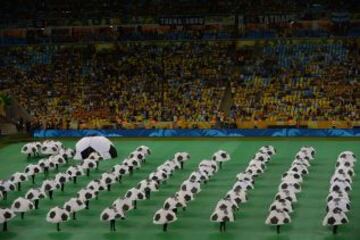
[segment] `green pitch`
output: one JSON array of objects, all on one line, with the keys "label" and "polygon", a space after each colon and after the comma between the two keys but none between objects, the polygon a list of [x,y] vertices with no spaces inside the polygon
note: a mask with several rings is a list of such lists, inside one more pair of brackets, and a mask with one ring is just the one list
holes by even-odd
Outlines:
[{"label": "green pitch", "polygon": [[[350,150],[360,157],[360,143],[357,138],[352,140],[294,139],[276,139],[266,140],[256,139],[174,140],[142,140],[113,140],[118,150],[119,158],[102,162],[98,171],[93,171],[90,177],[80,177],[76,185],[69,181],[65,188],[65,192],[55,191],[53,200],[47,199],[40,201],[40,209],[26,214],[24,221],[18,216],[8,223],[9,233],[0,232],[0,239],[29,240],[98,240],[102,239],[147,240],[171,239],[198,240],[237,239],[256,240],[261,239],[308,240],[317,239],[326,240],[330,239],[355,240],[360,239],[360,177],[355,176],[351,193],[352,209],[348,215],[350,223],[339,228],[337,236],[333,236],[330,229],[321,225],[325,212],[325,201],[328,191],[330,178],[333,173],[336,159],[341,151]],[[92,179],[97,177],[113,165],[121,162],[129,152],[143,144],[149,146],[153,152],[145,165],[132,176],[125,176],[122,183],[113,185],[111,192],[105,191],[100,193],[99,199],[90,202],[90,209],[79,212],[76,221],[70,221],[61,225],[62,232],[56,232],[56,226],[45,222],[46,214],[51,207],[60,206],[71,197],[75,196],[77,191]],[[151,199],[138,203],[138,209],[130,212],[126,220],[119,220],[116,224],[117,232],[110,232],[108,223],[100,222],[99,217],[102,210],[142,179],[164,161],[172,157],[176,151],[188,151],[192,159],[185,164],[185,169],[177,171],[167,183],[161,186],[160,191],[152,194]],[[292,223],[281,228],[281,234],[277,235],[275,229],[264,224],[268,212],[267,210],[277,190],[281,174],[288,169],[296,152],[302,145],[312,145],[317,151],[316,158],[310,168],[310,174],[304,178],[304,182],[292,215]],[[230,153],[232,158],[202,189],[194,201],[190,202],[185,212],[179,211],[177,221],[169,226],[168,232],[163,233],[161,226],[152,224],[153,213],[162,206],[164,200],[178,189],[180,184],[197,166],[200,161],[210,157],[217,149],[224,149]],[[242,205],[236,215],[236,221],[227,225],[227,232],[219,233],[217,224],[210,222],[209,218],[216,203],[232,186],[237,173],[244,170],[252,156],[264,144],[271,144],[276,147],[277,153],[268,165],[266,172],[257,179],[254,190],[249,192],[249,202]],[[6,146],[0,149],[0,180],[17,171],[22,171],[27,164],[36,160],[27,161],[19,152],[23,142]],[[22,192],[10,192],[7,201],[0,200],[0,207],[8,207],[16,197],[23,196],[31,184],[23,183]],[[74,147],[75,140],[64,140],[65,146]],[[39,175],[36,180],[38,185],[43,179],[43,175]],[[360,173],[359,161],[355,172]],[[65,166],[59,170],[66,170]]]}]

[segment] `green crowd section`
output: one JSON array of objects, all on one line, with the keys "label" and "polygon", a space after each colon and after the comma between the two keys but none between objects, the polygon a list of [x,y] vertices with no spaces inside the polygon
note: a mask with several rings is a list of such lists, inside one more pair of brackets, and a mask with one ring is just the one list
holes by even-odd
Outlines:
[{"label": "green crowd section", "polygon": [[[45,240],[49,239],[60,240],[98,240],[102,239],[113,240],[155,240],[170,239],[183,240],[251,239],[318,240],[338,239],[347,240],[360,240],[360,181],[358,176],[354,177],[351,194],[352,206],[348,216],[350,223],[339,227],[337,235],[333,235],[331,229],[322,225],[330,179],[334,171],[336,159],[340,152],[350,150],[360,157],[360,143],[358,139],[346,140],[342,139],[331,140],[311,138],[305,139],[240,139],[222,139],[184,139],[180,140],[172,139],[167,140],[145,139],[130,140],[112,139],[118,151],[118,158],[102,161],[98,170],[92,170],[90,177],[84,176],[78,178],[77,184],[70,182],[66,184],[64,192],[54,191],[54,200],[46,199],[40,201],[39,209],[26,213],[24,221],[18,216],[8,223],[8,232],[0,232],[0,240]],[[46,222],[46,215],[50,208],[63,205],[70,197],[75,197],[78,190],[86,186],[89,181],[96,178],[116,164],[121,163],[124,158],[139,145],[148,145],[152,151],[145,164],[131,176],[125,176],[122,182],[113,185],[111,191],[104,191],[99,194],[99,199],[90,201],[90,209],[80,211],[77,215],[77,219],[61,224],[61,232],[56,232],[56,226]],[[176,171],[166,184],[161,185],[159,192],[152,193],[150,200],[138,202],[138,209],[130,211],[125,220],[116,221],[116,232],[110,232],[109,222],[100,222],[100,213],[117,198],[123,196],[128,189],[133,187],[166,160],[172,158],[177,151],[190,152],[191,158],[185,165],[185,169]],[[298,150],[305,145],[313,146],[316,150],[316,157],[311,163],[310,174],[303,179],[302,192],[298,194],[298,203],[294,204],[291,223],[282,227],[279,236],[274,227],[265,224],[269,206],[276,194],[282,173],[288,170]],[[178,220],[168,226],[168,232],[162,232],[162,226],[154,225],[152,221],[153,215],[163,204],[164,200],[178,190],[179,186],[198,165],[201,160],[208,159],[219,149],[228,151],[232,159],[223,165],[223,169],[219,170],[208,183],[202,185],[202,191],[188,205],[186,211],[178,210]],[[268,164],[265,173],[256,179],[255,188],[248,193],[249,201],[241,205],[234,222],[227,224],[227,231],[220,233],[218,224],[211,222],[209,218],[216,204],[233,185],[237,174],[245,169],[248,163],[261,146],[272,144],[278,151]],[[24,143],[13,143],[0,148],[0,179],[6,179],[14,172],[23,170],[27,164],[38,161],[39,159],[28,160],[19,152]],[[25,194],[32,185],[30,180],[22,185],[22,191],[10,192],[7,200],[0,200],[0,207],[9,207],[14,199]],[[62,140],[65,146],[74,148],[76,140]],[[41,174],[36,177],[36,186],[40,186],[45,177]],[[355,172],[359,172],[360,163],[357,163]],[[68,166],[62,166],[58,171],[64,171]],[[77,164],[72,159],[69,164]],[[54,176],[56,172],[52,172],[49,177]]]}]

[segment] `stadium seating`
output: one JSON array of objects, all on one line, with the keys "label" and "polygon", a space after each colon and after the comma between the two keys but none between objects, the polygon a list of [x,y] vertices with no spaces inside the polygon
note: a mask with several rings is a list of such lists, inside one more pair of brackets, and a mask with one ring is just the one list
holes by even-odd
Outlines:
[{"label": "stadium seating", "polygon": [[248,120],[255,119],[275,121],[304,120],[346,120],[353,121],[358,120],[357,112],[359,99],[356,89],[359,83],[355,80],[357,75],[354,69],[358,56],[351,47],[341,43],[325,44],[310,43],[302,44],[281,43],[274,45],[265,46],[260,54],[247,62],[241,75],[231,83],[234,96],[234,104],[232,111],[238,120]]},{"label": "stadium seating", "polygon": [[[99,128],[108,126],[124,128],[135,128],[170,127],[191,128],[195,127],[210,128],[220,122],[226,127],[234,127],[235,121],[238,127],[268,127],[280,121],[287,125],[309,125],[301,121],[327,121],[326,127],[332,126],[331,121],[342,121],[342,127],[350,127],[360,120],[359,112],[358,73],[357,66],[360,57],[356,51],[356,43],[340,41],[334,42],[287,42],[275,41],[258,48],[238,49],[230,42],[184,42],[155,44],[143,42],[114,45],[111,49],[96,49],[96,44],[86,48],[79,46],[58,47],[54,46],[16,48],[1,52],[2,58],[0,73],[3,83],[0,90],[9,91],[34,118],[33,128]],[[222,105],[225,96],[232,93],[232,105],[228,111]],[[249,57],[244,61],[243,51],[250,51]],[[228,83],[232,87],[227,89]],[[261,121],[267,122],[264,126]]]}]

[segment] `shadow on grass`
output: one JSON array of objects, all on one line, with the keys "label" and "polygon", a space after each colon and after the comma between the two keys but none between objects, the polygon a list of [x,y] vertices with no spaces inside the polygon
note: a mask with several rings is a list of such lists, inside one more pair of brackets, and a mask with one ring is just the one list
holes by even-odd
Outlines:
[{"label": "shadow on grass", "polygon": [[56,230],[53,231],[55,232],[49,233],[46,235],[50,238],[48,239],[60,240],[69,239],[72,235],[71,233],[65,232],[56,232]]},{"label": "shadow on grass", "polygon": [[118,232],[109,232],[102,235],[104,239],[112,240],[117,239],[127,239],[129,238],[129,234],[128,234],[124,232],[116,231]]},{"label": "shadow on grass", "polygon": [[17,235],[15,232],[11,232],[11,230],[10,228],[8,232],[4,232],[0,231],[0,239],[2,240],[6,240],[15,238]]}]

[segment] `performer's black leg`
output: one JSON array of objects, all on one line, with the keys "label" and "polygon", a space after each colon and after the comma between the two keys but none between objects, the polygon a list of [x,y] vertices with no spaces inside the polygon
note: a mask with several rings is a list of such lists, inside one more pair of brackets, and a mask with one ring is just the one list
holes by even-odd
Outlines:
[{"label": "performer's black leg", "polygon": [[85,201],[86,209],[89,209],[89,200],[87,200]]},{"label": "performer's black leg", "polygon": [[110,221],[110,231],[116,231],[115,226],[115,219],[111,220]]},{"label": "performer's black leg", "polygon": [[24,217],[24,212],[19,213],[21,214],[21,218],[23,221]]},{"label": "performer's black leg", "polygon": [[3,232],[7,232],[8,230],[7,226],[7,222],[5,221],[3,224]]},{"label": "performer's black leg", "polygon": [[57,230],[59,233],[60,229],[60,223],[57,223]]},{"label": "performer's black leg", "polygon": [[47,179],[49,174],[49,169],[50,168],[46,167],[44,169],[44,175],[45,179]]},{"label": "performer's black leg", "polygon": [[173,211],[176,215],[177,212],[177,208],[174,208]]},{"label": "performer's black leg", "polygon": [[52,201],[53,197],[53,190],[50,190],[49,193],[49,197]]},{"label": "performer's black leg", "polygon": [[118,182],[121,183],[122,177],[122,175],[120,175],[118,179]]},{"label": "performer's black leg", "polygon": [[226,222],[224,220],[223,225],[223,230],[225,233],[226,229]]},{"label": "performer's black leg", "polygon": [[72,216],[74,221],[75,219],[76,221],[76,212],[73,212]]},{"label": "performer's black leg", "polygon": [[77,176],[74,176],[73,179],[73,183],[76,184],[77,182]]},{"label": "performer's black leg", "polygon": [[167,228],[168,224],[166,223],[164,224],[163,225],[163,232],[166,232],[167,230]]},{"label": "performer's black leg", "polygon": [[280,225],[278,225],[276,226],[277,230],[278,235],[280,232]]},{"label": "performer's black leg", "polygon": [[21,182],[18,182],[17,185],[18,191],[21,191]]},{"label": "performer's black leg", "polygon": [[180,162],[181,168],[182,170],[184,167],[184,162]]},{"label": "performer's black leg", "polygon": [[111,184],[108,184],[107,187],[107,191],[111,191]]},{"label": "performer's black leg", "polygon": [[337,233],[338,225],[334,225],[333,228],[333,234],[336,235]]},{"label": "performer's black leg", "polygon": [[37,200],[34,200],[34,203],[35,209],[38,209],[39,203],[39,199],[35,199]]},{"label": "performer's black leg", "polygon": [[145,189],[145,195],[146,199],[150,199],[150,193],[151,193],[150,189]]},{"label": "performer's black leg", "polygon": [[87,169],[86,172],[86,176],[88,176],[89,178],[90,174],[90,169]]},{"label": "performer's black leg", "polygon": [[35,175],[33,175],[31,176],[32,180],[32,184],[35,184]]},{"label": "performer's black leg", "polygon": [[134,202],[134,209],[137,209],[137,200],[132,201]]},{"label": "performer's black leg", "polygon": [[64,183],[61,183],[61,192],[64,192]]}]

